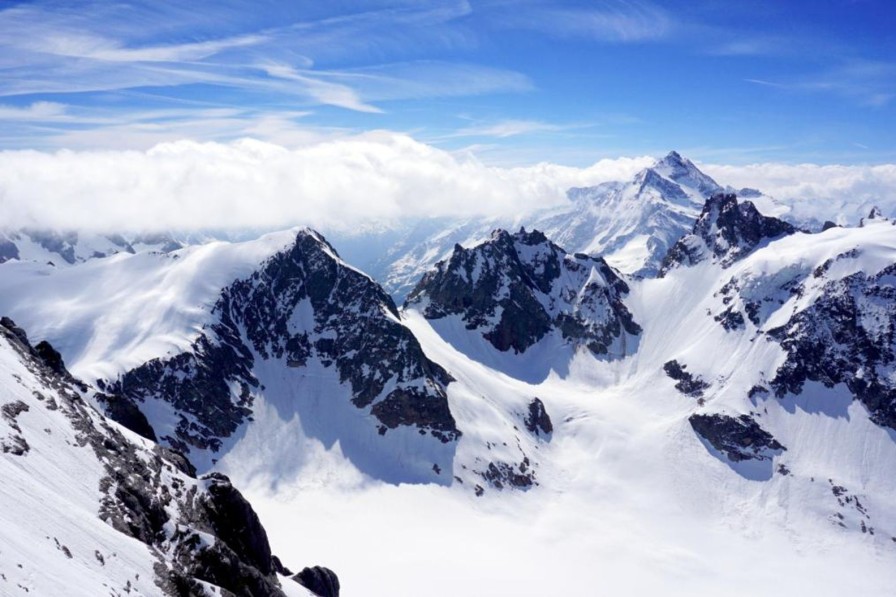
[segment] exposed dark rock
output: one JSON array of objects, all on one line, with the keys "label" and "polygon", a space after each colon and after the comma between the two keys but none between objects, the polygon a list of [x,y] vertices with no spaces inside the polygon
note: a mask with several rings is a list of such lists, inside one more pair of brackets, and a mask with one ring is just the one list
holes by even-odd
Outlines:
[{"label": "exposed dark rock", "polygon": [[720,322],[725,330],[731,331],[745,328],[745,320],[742,314],[738,311],[732,308],[728,308],[720,314],[714,317],[715,321]]},{"label": "exposed dark rock", "polygon": [[753,400],[757,396],[763,396],[769,394],[769,390],[763,386],[757,385],[753,385],[748,392],[748,397]]},{"label": "exposed dark rock", "polygon": [[23,329],[17,326],[11,318],[3,316],[5,317],[0,318],[0,326],[4,327],[10,333],[18,340],[18,342],[30,349],[31,346],[26,333]]},{"label": "exposed dark rock", "polygon": [[[35,392],[35,396],[48,410],[61,411],[75,432],[77,446],[90,448],[106,473],[100,482],[99,517],[117,530],[146,544],[162,559],[156,567],[157,585],[167,595],[206,595],[198,580],[221,587],[223,594],[256,597],[282,595],[265,533],[251,507],[224,476],[214,476],[198,482],[194,477],[195,471],[183,456],[161,446],[150,450],[130,442],[121,432],[88,406],[79,394],[87,388],[51,359],[47,359],[48,349],[39,351],[29,345],[23,331],[7,327],[8,318],[0,321],[0,334],[18,353],[24,364],[45,387],[45,391]],[[30,407],[18,400],[0,407],[0,414],[19,431],[16,418]]]},{"label": "exposed dark rock", "polygon": [[829,220],[824,222],[822,227],[822,231],[826,231],[830,229],[840,227],[835,223]]},{"label": "exposed dark rock", "polygon": [[212,526],[217,536],[233,550],[241,560],[256,568],[265,575],[270,575],[276,571],[273,565],[272,556],[266,532],[250,504],[232,485],[227,477],[219,473],[212,473],[201,478],[207,482],[208,498],[206,502],[206,509]]},{"label": "exposed dark rock", "polygon": [[[896,429],[896,382],[890,373],[896,364],[896,263],[873,275],[860,272],[824,283],[820,297],[811,305],[793,315],[785,325],[769,330],[768,335],[778,341],[787,353],[787,358],[770,383],[776,395],[782,397],[788,393],[799,394],[806,380],[819,382],[830,388],[841,382],[864,404],[874,423]],[[826,274],[826,267],[819,277]]]},{"label": "exposed dark rock", "polygon": [[749,254],[765,242],[797,232],[792,225],[776,218],[763,216],[750,201],[739,203],[735,194],[719,193],[711,197],[706,203],[691,233],[685,236],[674,245],[664,259],[660,272],[661,277],[676,267],[693,265],[708,259],[718,261],[723,267],[727,267]]},{"label": "exposed dark rock", "polygon": [[694,414],[689,417],[689,422],[696,433],[705,439],[717,450],[725,454],[730,461],[737,462],[748,460],[769,460],[777,453],[786,450],[772,435],[765,431],[748,415],[742,415],[735,417],[719,414],[708,415],[700,414]]},{"label": "exposed dark rock", "polygon": [[45,340],[37,344],[34,348],[37,354],[49,368],[58,374],[63,375],[68,373],[60,353],[53,348],[46,340]]},{"label": "exposed dark rock", "polygon": [[0,415],[7,421],[11,428],[17,431],[21,431],[15,419],[23,412],[27,412],[30,407],[25,403],[20,400],[16,400],[16,401],[3,404],[0,408]]},{"label": "exposed dark rock", "polygon": [[681,364],[676,360],[670,360],[664,364],[664,372],[671,378],[677,381],[675,388],[682,393],[688,396],[699,398],[703,396],[703,392],[711,386],[701,378],[686,371],[687,366]]},{"label": "exposed dark rock", "polygon": [[556,328],[568,342],[587,347],[597,355],[620,356],[626,352],[627,340],[633,345],[640,330],[622,300],[629,290],[625,282],[601,259],[580,254],[570,255],[549,240],[539,231],[511,233],[498,229],[487,242],[468,250],[457,244],[451,257],[426,274],[409,296],[406,305],[419,305],[428,319],[438,319],[451,315],[459,315],[469,330],[477,330],[499,351],[524,352]]},{"label": "exposed dark rock", "polygon": [[481,473],[484,479],[497,489],[503,489],[505,485],[518,489],[529,489],[535,482],[534,472],[531,468],[528,458],[524,458],[518,465],[514,466],[504,462],[493,462],[489,463],[487,470]]},{"label": "exposed dark rock", "polygon": [[385,399],[377,403],[371,408],[371,412],[387,429],[394,429],[400,426],[415,426],[421,429],[428,428],[430,433],[444,443],[455,441],[460,433],[454,425],[454,419],[449,410],[447,401],[432,400],[417,388],[412,387],[405,389],[397,389],[388,394]]},{"label": "exposed dark rock", "polygon": [[340,584],[337,575],[331,570],[325,567],[319,566],[307,567],[293,577],[294,580],[306,588],[320,597],[339,597],[340,591]]},{"label": "exposed dark rock", "polygon": [[877,206],[873,206],[868,215],[860,221],[860,226],[864,226],[868,221],[877,220],[886,220],[881,210]]},{"label": "exposed dark rock", "polygon": [[122,425],[132,431],[144,437],[153,441],[158,441],[153,429],[148,420],[139,407],[130,400],[120,396],[110,396],[99,392],[96,396],[99,403],[103,406],[105,414],[111,419]]},{"label": "exposed dark rock", "polygon": [[553,431],[553,427],[552,422],[546,410],[542,401],[536,397],[529,404],[528,413],[524,422],[527,430],[536,435],[550,437]]}]

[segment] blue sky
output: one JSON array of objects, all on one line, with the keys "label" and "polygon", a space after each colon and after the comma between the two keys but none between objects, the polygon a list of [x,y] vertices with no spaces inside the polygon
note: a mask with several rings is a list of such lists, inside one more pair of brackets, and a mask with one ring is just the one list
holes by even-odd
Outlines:
[{"label": "blue sky", "polygon": [[586,2],[508,1],[329,1],[63,2],[5,2],[0,10],[0,149],[142,149],[181,138],[223,142],[247,136],[293,147],[376,129],[404,132],[421,142],[451,151],[469,151],[487,163],[513,166],[545,161],[581,166],[605,157],[664,153],[673,147],[698,160],[737,164],[766,161],[858,164],[896,162],[896,8],[884,0],[643,2],[615,0]]}]

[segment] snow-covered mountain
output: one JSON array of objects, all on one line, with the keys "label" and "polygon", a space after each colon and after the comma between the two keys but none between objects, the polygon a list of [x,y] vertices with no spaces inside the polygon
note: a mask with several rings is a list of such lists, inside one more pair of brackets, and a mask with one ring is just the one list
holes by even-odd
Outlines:
[{"label": "snow-covered mountain", "polygon": [[[724,189],[687,159],[673,151],[650,167],[639,172],[632,180],[607,182],[593,187],[569,189],[567,205],[522,215],[512,219],[443,220],[404,224],[396,230],[385,230],[375,237],[381,250],[371,253],[368,241],[363,240],[370,232],[359,235],[336,234],[335,243],[349,247],[346,256],[383,283],[387,290],[401,300],[412,290],[421,276],[437,262],[449,257],[456,243],[468,248],[488,239],[494,229],[517,229],[521,226],[538,230],[568,251],[600,256],[615,268],[628,274],[647,277],[656,273],[668,249],[690,229],[699,214],[705,200]],[[772,207],[775,201],[754,191],[756,197]]]},{"label": "snow-covered mountain", "polygon": [[254,510],[223,474],[215,473],[197,479],[194,467],[181,455],[143,439],[109,421],[90,405],[108,398],[69,374],[59,354],[45,341],[32,347],[24,331],[7,318],[0,319],[0,426],[2,523],[0,527],[0,594],[93,595],[105,594],[176,595],[234,594],[253,595],[310,595],[288,577],[289,571],[272,555],[267,535]]},{"label": "snow-covered mountain", "polygon": [[665,255],[659,274],[663,275],[673,268],[684,265],[692,265],[708,259],[715,261],[726,267],[763,245],[778,238],[795,233],[796,229],[791,225],[779,219],[762,215],[750,201],[738,202],[736,195],[728,193],[719,193],[708,199],[691,232],[681,237]]},{"label": "snow-covered mountain", "polygon": [[[669,248],[656,263],[662,275],[628,275],[600,256],[570,252],[541,230],[491,231],[478,243],[452,245],[443,261],[432,251],[414,267],[430,264],[401,310],[374,280],[349,265],[320,234],[303,228],[244,242],[213,242],[174,250],[126,252],[61,268],[16,258],[0,265],[0,310],[58,348],[74,373],[100,386],[89,402],[136,433],[120,430],[131,442],[169,454],[182,450],[200,473],[226,473],[249,497],[283,561],[308,561],[307,533],[346,586],[370,595],[418,594],[424,581],[432,595],[476,594],[580,594],[599,583],[613,591],[635,594],[708,594],[723,586],[742,586],[741,594],[794,595],[808,586],[815,595],[836,595],[846,589],[884,596],[896,580],[891,564],[896,550],[896,388],[894,382],[896,299],[896,226],[874,213],[857,228],[833,227],[811,235],[760,211],[751,201],[722,190],[675,153],[627,184],[606,187],[603,199],[618,208],[633,197],[665,214],[692,213],[690,222],[648,218]],[[458,229],[430,236],[439,247]],[[674,239],[663,227],[684,227]]]},{"label": "snow-covered mountain", "polygon": [[99,259],[122,253],[135,253],[139,251],[157,251],[166,253],[180,249],[183,245],[168,234],[144,234],[132,236],[130,241],[120,234],[101,235],[73,231],[61,232],[50,230],[23,229],[12,231],[0,231],[0,263],[12,260],[41,262],[55,267],[65,267],[84,262],[91,259]]},{"label": "snow-covered mountain", "polygon": [[474,330],[499,351],[522,353],[551,334],[559,336],[559,340],[587,348],[595,354],[613,358],[623,357],[635,351],[640,328],[622,302],[630,287],[602,259],[580,254],[570,255],[539,232],[522,229],[514,235],[498,229],[488,241],[469,250],[457,245],[450,259],[438,263],[434,270],[424,276],[409,297],[406,305],[420,310],[427,319],[435,320],[453,316],[459,318],[466,330]]},{"label": "snow-covered mountain", "polygon": [[[344,263],[325,239],[310,230],[301,230],[292,245],[266,259],[255,272],[226,286],[210,310],[211,318],[185,352],[150,360],[108,384],[109,389],[145,413],[160,440],[187,453],[205,470],[232,447],[236,431],[265,424],[251,419],[266,408],[284,422],[299,417],[305,433],[331,444],[338,441],[344,454],[363,471],[391,481],[448,481],[440,479],[438,470],[450,470],[458,432],[443,389],[450,379],[445,370],[425,357],[415,337],[403,326],[393,300],[370,278]],[[295,449],[284,443],[282,457]]]}]

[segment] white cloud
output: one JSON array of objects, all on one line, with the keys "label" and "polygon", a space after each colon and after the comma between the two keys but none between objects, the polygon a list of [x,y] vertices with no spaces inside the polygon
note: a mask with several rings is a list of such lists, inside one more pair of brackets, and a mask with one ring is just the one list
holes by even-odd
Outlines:
[{"label": "white cloud", "polygon": [[5,120],[45,121],[56,120],[66,117],[66,105],[54,102],[40,101],[24,107],[7,105],[0,104],[0,121]]},{"label": "white cloud", "polygon": [[564,201],[566,188],[628,177],[652,162],[651,157],[603,160],[585,170],[549,164],[507,169],[486,166],[471,155],[456,155],[413,140],[408,136],[387,132],[375,132],[320,142],[295,149],[249,139],[226,144],[184,141],[160,144],[147,151],[0,151],[0,221],[6,226],[39,226],[101,230],[231,228],[283,228],[299,224],[321,227],[350,227],[372,219],[393,220],[405,217],[496,215],[513,215]]},{"label": "white cloud", "polygon": [[[373,221],[395,221],[408,217],[467,216],[518,216],[531,210],[563,203],[567,188],[593,185],[610,180],[626,180],[654,162],[652,157],[605,159],[583,169],[547,163],[523,167],[502,168],[486,165],[471,152],[448,152],[395,132],[376,131],[354,136],[309,131],[295,134],[299,147],[247,139],[227,143],[183,141],[161,143],[148,150],[0,151],[0,227],[32,226],[102,230],[248,228],[283,229],[297,224],[324,228],[351,228]],[[896,165],[850,166],[789,165],[767,163],[744,166],[700,165],[723,185],[758,188],[792,206],[795,215],[853,223],[876,204],[889,214],[896,214]]]},{"label": "white cloud", "polygon": [[488,137],[504,138],[533,133],[558,131],[567,128],[572,128],[569,126],[557,125],[544,122],[529,120],[504,120],[493,124],[475,125],[470,126],[460,129],[451,135],[457,137],[477,136]]},{"label": "white cloud", "polygon": [[791,206],[795,217],[822,220],[831,220],[843,224],[856,224],[859,219],[867,214],[872,206],[878,206],[889,216],[896,216],[896,164],[868,165],[835,165],[758,163],[749,165],[737,166],[699,164],[700,168],[721,183],[738,188],[746,187],[757,188]]}]

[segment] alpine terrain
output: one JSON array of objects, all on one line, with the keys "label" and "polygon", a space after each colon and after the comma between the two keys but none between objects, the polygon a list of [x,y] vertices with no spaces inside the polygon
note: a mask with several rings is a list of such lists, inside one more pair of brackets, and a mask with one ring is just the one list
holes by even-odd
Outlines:
[{"label": "alpine terrain", "polygon": [[326,237],[310,228],[292,228],[237,242],[208,236],[5,230],[0,241],[0,467],[3,471],[0,582],[2,594],[280,595],[673,595],[888,595],[896,583],[896,228],[876,209],[855,226],[812,227],[778,218],[780,202],[757,191],[722,186],[674,151],[629,179],[569,190],[566,205],[505,220],[409,222],[399,229]]}]

